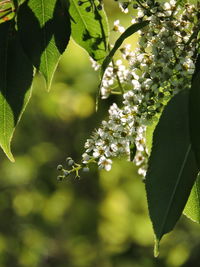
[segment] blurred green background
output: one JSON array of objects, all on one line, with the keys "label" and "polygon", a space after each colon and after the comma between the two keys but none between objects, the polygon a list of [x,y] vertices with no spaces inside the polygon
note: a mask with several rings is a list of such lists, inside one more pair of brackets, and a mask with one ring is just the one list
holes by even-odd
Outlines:
[{"label": "blurred green background", "polygon": [[[165,237],[161,243],[160,256],[156,260],[153,256],[153,232],[148,213],[144,186],[137,174],[137,168],[131,163],[121,160],[114,161],[112,172],[98,171],[94,168],[91,172],[81,175],[81,179],[77,180],[72,177],[63,182],[58,182],[56,178],[59,173],[56,169],[57,164],[65,164],[66,156],[72,156],[76,161],[80,161],[84,143],[94,128],[98,126],[112,101],[117,100],[113,98],[100,102],[99,112],[95,114],[95,99],[98,83],[98,75],[92,70],[90,62],[86,53],[71,41],[66,53],[62,57],[55,76],[53,85],[50,94],[45,91],[43,78],[37,74],[34,84],[33,96],[15,135],[13,142],[13,150],[16,160],[14,164],[9,162],[1,151],[0,173],[1,178],[0,191],[0,266],[13,267],[114,267],[165,266],[198,266],[200,243],[200,227],[183,217],[173,232]],[[117,6],[108,1],[106,6],[111,25],[114,20],[119,17]],[[127,26],[131,18],[128,14],[126,20],[122,17],[123,25]]]}]

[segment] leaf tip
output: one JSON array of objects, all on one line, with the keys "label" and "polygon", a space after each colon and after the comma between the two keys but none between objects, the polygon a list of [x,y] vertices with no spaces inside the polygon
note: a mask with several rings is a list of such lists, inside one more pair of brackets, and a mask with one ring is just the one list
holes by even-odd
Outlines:
[{"label": "leaf tip", "polygon": [[15,161],[14,157],[10,149],[8,150],[4,150],[3,148],[4,152],[8,158],[13,164]]},{"label": "leaf tip", "polygon": [[52,82],[48,80],[46,80],[46,90],[49,94],[50,91]]},{"label": "leaf tip", "polygon": [[11,151],[10,145],[10,141],[8,144],[2,143],[1,142],[0,146],[7,157],[10,161],[14,163],[15,161],[14,157]]},{"label": "leaf tip", "polygon": [[44,79],[44,87],[45,89],[49,94],[52,84],[53,77],[55,70],[54,68],[54,72],[50,75],[44,72],[46,71],[42,69],[41,71],[40,69],[40,73]]},{"label": "leaf tip", "polygon": [[48,81],[46,81],[46,89],[48,93],[50,92],[52,83],[52,80]]},{"label": "leaf tip", "polygon": [[14,160],[13,154],[11,158],[9,155],[9,160],[13,163],[15,163],[15,158]]},{"label": "leaf tip", "polygon": [[156,259],[159,255],[159,247],[160,239],[159,241],[156,237],[154,243],[154,256]]}]

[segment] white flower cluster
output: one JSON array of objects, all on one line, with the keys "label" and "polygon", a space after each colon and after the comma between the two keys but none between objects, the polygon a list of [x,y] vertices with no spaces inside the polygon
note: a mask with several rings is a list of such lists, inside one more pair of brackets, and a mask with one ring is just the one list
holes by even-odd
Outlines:
[{"label": "white flower cluster", "polygon": [[[148,151],[145,144],[145,139],[146,127],[156,119],[156,115],[161,112],[163,107],[172,96],[181,90],[188,89],[190,85],[195,66],[195,62],[198,48],[197,35],[200,26],[198,20],[199,10],[193,5],[186,4],[184,8],[180,7],[175,0],[169,2],[159,3],[152,0],[144,2],[141,6],[137,5],[138,15],[131,21],[134,23],[149,20],[149,24],[140,31],[140,37],[138,43],[138,48],[132,51],[130,45],[126,45],[120,49],[122,57],[122,59],[111,63],[106,70],[102,82],[101,92],[102,98],[107,98],[110,94],[118,92],[123,94],[122,108],[120,108],[114,103],[109,110],[109,116],[107,121],[103,121],[99,129],[97,129],[91,138],[87,140],[85,147],[86,151],[83,155],[83,163],[86,164],[92,160],[96,161],[100,167],[110,171],[113,157],[125,156],[132,161],[132,155],[131,147],[135,146],[136,152],[134,160],[136,165],[140,166],[139,173],[145,176]],[[117,21],[114,26],[121,27]],[[122,88],[130,88],[125,90]]]}]

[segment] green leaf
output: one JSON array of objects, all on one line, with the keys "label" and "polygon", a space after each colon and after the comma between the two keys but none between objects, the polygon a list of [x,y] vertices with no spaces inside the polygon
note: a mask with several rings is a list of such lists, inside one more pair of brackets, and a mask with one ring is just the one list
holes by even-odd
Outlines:
[{"label": "green leaf", "polygon": [[[189,105],[189,114],[190,130],[192,147],[195,153],[197,164],[198,162],[198,167],[200,170],[200,137],[199,139],[200,133],[200,109],[199,105],[200,97],[200,55],[199,55],[196,62],[195,70],[192,81],[192,85],[190,90]],[[200,175],[199,175],[193,187],[189,198],[185,208],[184,210],[184,214],[189,218],[194,221],[198,223],[200,223]]]},{"label": "green leaf", "polygon": [[[109,34],[107,18],[105,13],[103,9],[98,11],[97,5],[98,1],[95,0],[94,2],[90,1],[85,1],[80,7],[78,4],[78,0],[70,0],[69,13],[70,13],[71,21],[72,36],[76,43],[86,50],[93,59],[98,62],[101,63],[107,54],[108,38],[108,34]],[[91,11],[89,12],[86,11],[86,8],[91,6]]]},{"label": "green leaf", "polygon": [[146,146],[148,153],[149,156],[151,153],[153,138],[154,131],[156,127],[156,125],[157,125],[161,114],[160,113],[157,117],[157,120],[153,121],[153,123],[151,125],[147,126],[145,140],[146,138]]},{"label": "green leaf", "polygon": [[57,0],[29,0],[22,4],[19,8],[17,18],[18,25],[18,29],[20,37],[24,50],[30,59],[33,65],[44,75],[47,85],[47,89],[49,90],[51,85],[52,79],[59,60],[61,55],[65,50],[69,40],[70,36],[70,20],[69,15],[67,9],[63,6],[61,1]]},{"label": "green leaf", "polygon": [[199,57],[196,64],[196,68],[195,72],[193,76],[192,85],[190,90],[189,105],[189,111],[190,127],[191,141],[193,150],[194,150],[199,169],[200,171],[200,55]]},{"label": "green leaf", "polygon": [[14,5],[10,2],[9,2],[4,1],[0,2],[0,24],[10,20],[13,19],[14,15],[15,15],[14,10]]},{"label": "green leaf", "polygon": [[108,56],[104,59],[101,69],[101,76],[102,78],[105,71],[112,59],[115,53],[122,44],[124,40],[136,32],[148,25],[149,23],[148,21],[145,21],[131,25],[129,28],[127,28],[125,32],[122,33],[120,37],[119,37],[115,43],[115,44],[111,51],[110,51]]},{"label": "green leaf", "polygon": [[146,188],[149,211],[157,241],[158,242],[161,240],[162,236],[172,230],[181,215],[188,198],[193,185],[198,174],[198,170],[194,154],[191,148],[189,132],[188,109],[189,93],[185,91],[175,96],[169,101],[162,114],[154,132],[152,150],[149,161],[149,166],[146,179]]},{"label": "green leaf", "polygon": [[197,179],[193,187],[187,203],[183,213],[189,218],[193,221],[199,223],[200,223],[200,175],[198,175]]},{"label": "green leaf", "polygon": [[32,65],[24,53],[20,43],[18,34],[14,27],[14,23],[11,21],[0,25],[0,34],[1,38],[0,45],[0,109],[0,145],[10,160],[14,162],[14,159],[10,149],[10,143],[15,129],[30,98],[31,94],[31,86],[33,75],[33,69]]}]

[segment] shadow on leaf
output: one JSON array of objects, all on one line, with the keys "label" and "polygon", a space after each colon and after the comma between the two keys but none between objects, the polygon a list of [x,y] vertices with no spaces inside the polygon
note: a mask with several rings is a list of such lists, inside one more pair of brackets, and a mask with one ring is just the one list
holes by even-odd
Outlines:
[{"label": "shadow on leaf", "polygon": [[[30,59],[33,65],[46,77],[47,83],[51,83],[51,80],[59,59],[60,55],[64,52],[69,41],[71,31],[70,26],[70,21],[67,9],[62,5],[60,1],[55,1],[54,9],[52,11],[51,9],[51,4],[49,4],[49,11],[46,7],[46,14],[39,9],[34,8],[31,6],[37,2],[30,0],[22,4],[19,9],[18,16],[18,28],[21,40],[24,50]],[[45,22],[44,25],[41,25],[43,21]],[[45,18],[50,17],[48,20]],[[53,14],[51,16],[51,11]]]},{"label": "shadow on leaf", "polygon": [[33,66],[25,55],[20,42],[18,33],[15,29],[14,21],[10,21],[0,25],[0,32],[1,36],[0,49],[0,96],[0,144],[6,153],[9,154],[10,148],[10,142],[15,128],[27,104],[31,94],[31,87],[33,76]]}]

